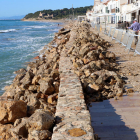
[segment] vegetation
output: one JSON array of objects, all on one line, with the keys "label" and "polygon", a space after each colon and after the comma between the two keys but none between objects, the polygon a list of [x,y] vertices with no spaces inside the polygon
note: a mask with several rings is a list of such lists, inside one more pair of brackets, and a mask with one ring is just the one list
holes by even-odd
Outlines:
[{"label": "vegetation", "polygon": [[50,9],[46,10],[38,11],[34,13],[30,13],[25,16],[24,18],[28,19],[31,18],[37,18],[38,17],[40,12],[45,13],[45,15],[49,14],[52,15],[53,14],[54,15],[54,19],[56,19],[67,18],[72,17],[73,13],[73,11],[75,16],[80,15],[85,15],[88,9],[89,10],[94,6],[87,6],[85,7],[73,8],[67,9],[67,8],[56,10],[52,10]]}]

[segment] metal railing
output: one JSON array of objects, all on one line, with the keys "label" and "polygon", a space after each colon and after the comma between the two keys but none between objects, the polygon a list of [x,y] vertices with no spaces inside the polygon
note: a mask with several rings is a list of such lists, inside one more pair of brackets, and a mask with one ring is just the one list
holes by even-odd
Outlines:
[{"label": "metal railing", "polygon": [[[139,38],[138,41],[137,46],[136,44],[135,54],[139,54],[140,55],[140,35],[136,35],[134,31],[130,30],[127,30],[127,33],[124,27],[124,30],[122,25],[121,29],[120,27],[119,29],[114,27],[108,26],[107,26],[103,32],[108,36],[112,38],[112,40],[115,40],[115,42],[119,43],[123,46],[125,46],[125,49],[129,51],[128,52],[129,54],[130,50],[135,50],[131,48],[133,42],[136,37],[138,37]],[[96,27],[96,29],[99,33],[100,31],[100,25],[98,24],[92,23],[92,26],[93,28]],[[117,37],[116,35],[117,33]]]}]

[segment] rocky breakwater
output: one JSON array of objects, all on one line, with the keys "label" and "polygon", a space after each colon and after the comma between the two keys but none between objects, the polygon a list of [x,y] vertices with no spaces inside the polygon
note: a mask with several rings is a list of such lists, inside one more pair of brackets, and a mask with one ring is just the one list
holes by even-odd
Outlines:
[{"label": "rocky breakwater", "polygon": [[[6,86],[4,95],[1,97],[6,97],[6,99],[0,101],[0,140],[18,140],[22,139],[22,140],[26,139],[31,140],[47,140],[51,139],[52,133],[52,129],[55,124],[55,119],[54,115],[55,115],[58,96],[59,90],[60,81],[59,72],[59,65],[60,53],[64,43],[68,42],[68,35],[67,39],[63,40],[63,38],[59,38],[57,41],[59,45],[55,47],[52,47],[56,40],[56,36],[53,41],[48,44],[47,48],[45,48],[41,51],[43,56],[42,58],[38,57],[35,57],[36,61],[28,64],[26,69],[21,69],[15,72],[16,76],[13,81],[13,82],[10,86]],[[64,29],[59,31],[59,37],[63,37]]]},{"label": "rocky breakwater", "polygon": [[10,86],[5,87],[5,91],[4,96],[8,99],[0,101],[0,125],[0,139],[5,140],[17,140],[21,139],[36,140],[48,140],[52,138],[52,140],[94,140],[93,131],[91,126],[90,115],[86,105],[93,101],[99,101],[113,97],[122,96],[123,92],[123,81],[117,72],[116,58],[114,53],[107,51],[107,48],[111,46],[110,44],[101,38],[98,34],[94,34],[90,29],[90,24],[86,23],[73,23],[66,26],[56,33],[53,41],[50,42],[47,47],[42,50],[43,58],[36,57],[37,61],[29,63],[26,69],[21,69],[15,72],[17,74]]}]

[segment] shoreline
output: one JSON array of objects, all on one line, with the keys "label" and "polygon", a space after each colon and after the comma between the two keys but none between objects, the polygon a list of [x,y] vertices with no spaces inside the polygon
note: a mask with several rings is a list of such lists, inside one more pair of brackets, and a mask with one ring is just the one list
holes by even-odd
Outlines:
[{"label": "shoreline", "polygon": [[21,19],[21,21],[34,21],[45,22],[49,22],[62,23],[66,23],[68,21],[62,20],[64,19],[56,20],[47,20],[43,19],[39,20],[33,19]]},{"label": "shoreline", "polygon": [[[42,49],[35,51],[39,53],[34,57],[33,57],[28,61],[23,63],[26,63],[25,70],[27,67],[27,65],[31,63],[36,61],[38,59],[34,58],[38,56],[41,58],[42,58],[41,55],[42,55],[42,51],[43,51],[47,50],[48,44],[54,39],[55,35],[55,33],[59,32],[57,30],[54,34],[54,35],[51,41],[49,41],[46,45],[41,47],[41,48]],[[58,25],[61,26],[58,28],[61,28],[66,25],[62,22],[62,19],[61,21],[59,20],[59,23],[58,21],[56,22],[54,19],[54,21],[52,20],[47,20],[49,21],[43,20],[37,20],[33,19],[35,20],[26,20],[28,21],[32,21],[47,22],[55,22],[56,24],[58,22],[59,24],[61,22],[63,24]],[[12,83],[11,84],[10,85],[6,85],[3,87],[4,91],[3,89],[3,94],[0,94],[0,100],[4,100],[7,99],[7,94],[5,94],[6,88],[7,87],[11,85]],[[15,79],[16,75],[15,73],[15,76],[12,80],[13,83],[13,81]],[[21,70],[23,68],[22,66]],[[15,72],[14,70],[13,74]],[[34,53],[33,51],[32,53]]]}]

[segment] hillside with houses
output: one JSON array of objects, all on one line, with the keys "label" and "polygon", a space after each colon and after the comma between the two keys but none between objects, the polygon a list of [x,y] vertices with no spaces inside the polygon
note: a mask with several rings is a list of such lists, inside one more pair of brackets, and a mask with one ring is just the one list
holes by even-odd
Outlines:
[{"label": "hillside with houses", "polygon": [[34,18],[38,20],[43,19],[57,19],[68,18],[72,18],[74,13],[75,16],[80,15],[85,15],[87,11],[92,9],[93,6],[84,6],[86,7],[73,8],[69,8],[71,9],[66,8],[55,10],[46,10],[38,11],[34,13],[30,13],[25,16],[24,19]]}]

